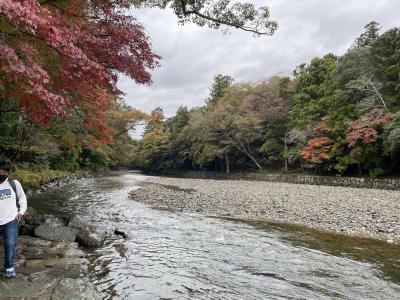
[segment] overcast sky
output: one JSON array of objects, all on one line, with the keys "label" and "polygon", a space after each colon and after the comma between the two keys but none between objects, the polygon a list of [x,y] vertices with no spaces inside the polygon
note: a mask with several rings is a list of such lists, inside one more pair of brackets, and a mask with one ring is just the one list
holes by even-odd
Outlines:
[{"label": "overcast sky", "polygon": [[137,85],[129,78],[121,78],[119,88],[126,93],[125,100],[133,107],[148,112],[158,106],[162,107],[167,116],[173,116],[180,105],[185,105],[190,107],[203,105],[214,77],[217,74],[231,75],[237,81],[257,81],[273,75],[289,75],[296,66],[304,62],[309,62],[311,58],[331,52],[340,55],[344,53],[359,34],[363,31],[363,27],[372,20],[379,22],[383,30],[400,25],[400,0],[272,0],[264,2],[270,7],[271,19],[278,21],[279,28],[271,38],[267,36],[255,38],[249,33],[232,29],[230,34],[226,35],[218,31],[189,24],[183,26],[177,25],[177,19],[171,11],[154,9],[137,10],[133,13],[146,29],[151,39],[154,52],[162,56],[161,66],[153,71],[153,83],[150,87]]}]

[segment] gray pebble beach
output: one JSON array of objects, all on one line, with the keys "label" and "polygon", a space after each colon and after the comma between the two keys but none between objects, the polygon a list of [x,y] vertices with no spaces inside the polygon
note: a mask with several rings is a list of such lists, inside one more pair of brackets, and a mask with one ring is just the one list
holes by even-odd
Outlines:
[{"label": "gray pebble beach", "polygon": [[400,243],[400,191],[355,188],[255,181],[232,180],[192,179],[161,177],[150,177],[142,183],[141,188],[131,192],[131,199],[156,207],[189,212],[197,212],[213,216],[226,216],[246,219],[297,224],[332,232],[356,236],[376,238],[395,243]]}]

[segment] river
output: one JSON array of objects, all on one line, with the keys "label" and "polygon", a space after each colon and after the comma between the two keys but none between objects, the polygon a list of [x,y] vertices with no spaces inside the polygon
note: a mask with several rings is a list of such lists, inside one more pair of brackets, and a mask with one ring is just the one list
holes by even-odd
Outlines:
[{"label": "river", "polygon": [[41,213],[50,213],[61,216],[83,215],[104,228],[111,230],[118,228],[128,234],[127,240],[117,236],[110,236],[103,247],[89,253],[89,276],[105,299],[363,299],[400,299],[400,247],[373,240],[359,239],[324,233],[296,226],[207,217],[203,215],[153,209],[128,198],[128,192],[138,187],[137,183],[147,178],[139,173],[117,172],[105,177],[83,179],[60,187],[50,189],[30,199],[29,204]]}]

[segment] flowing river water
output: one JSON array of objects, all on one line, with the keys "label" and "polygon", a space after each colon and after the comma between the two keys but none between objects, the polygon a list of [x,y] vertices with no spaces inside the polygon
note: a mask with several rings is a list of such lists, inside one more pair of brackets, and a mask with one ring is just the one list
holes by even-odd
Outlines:
[{"label": "flowing river water", "polygon": [[89,276],[105,299],[364,299],[400,299],[400,246],[392,245],[377,241],[345,237],[316,231],[296,226],[208,217],[203,215],[153,209],[128,198],[128,193],[146,177],[136,173],[121,172],[105,177],[83,179],[45,192],[30,199],[30,205],[40,212],[64,216],[83,215],[102,227],[113,231],[116,227],[127,233],[129,237],[110,236],[103,247],[89,253]]}]

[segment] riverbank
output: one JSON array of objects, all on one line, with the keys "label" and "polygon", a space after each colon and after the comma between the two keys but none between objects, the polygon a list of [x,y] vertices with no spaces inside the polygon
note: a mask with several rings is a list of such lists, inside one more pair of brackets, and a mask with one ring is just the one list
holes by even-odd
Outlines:
[{"label": "riverbank", "polygon": [[11,177],[20,181],[24,189],[27,194],[31,194],[38,191],[42,191],[46,189],[56,185],[58,186],[68,182],[86,177],[90,177],[94,175],[90,171],[83,170],[72,172],[57,170],[41,170],[19,169],[11,174]]},{"label": "riverbank", "polygon": [[142,185],[140,189],[132,191],[130,195],[133,200],[146,203],[154,207],[191,212],[200,212],[208,215],[240,218],[254,220],[262,220],[303,225],[322,230],[349,235],[379,239],[400,244],[400,191],[396,191],[315,185],[255,181],[235,180],[187,179],[181,178],[155,177],[149,177]]},{"label": "riverbank", "polygon": [[[107,234],[104,230],[98,228],[83,218],[76,216],[69,218],[59,218],[52,215],[37,214],[34,209],[29,208],[20,223],[18,244],[15,262],[17,277],[10,279],[5,277],[4,271],[0,276],[0,283],[1,297],[9,299],[84,299],[88,300],[101,299],[99,293],[87,277],[89,263],[85,249],[91,249],[102,246]],[[0,260],[4,261],[4,248],[0,247]],[[0,237],[0,244],[5,243]]]},{"label": "riverbank", "polygon": [[[3,273],[0,277],[0,282],[1,298],[10,299],[49,299],[53,300],[60,299],[101,299],[92,283],[86,278],[88,261],[85,257],[86,255],[82,250],[78,248],[78,244],[74,242],[62,241],[52,241],[36,237],[26,236],[19,237],[19,245],[17,249],[16,264],[17,277],[10,279],[5,277]],[[0,257],[3,261],[4,250],[0,249]]]},{"label": "riverbank", "polygon": [[400,190],[400,177],[385,177],[375,178],[366,176],[362,177],[348,176],[327,176],[303,173],[286,173],[266,171],[242,172],[233,172],[229,173],[205,171],[184,171],[184,172],[164,174],[168,177],[203,179],[242,180],[255,181],[280,182],[300,184],[322,185],[361,188],[396,190]]}]

